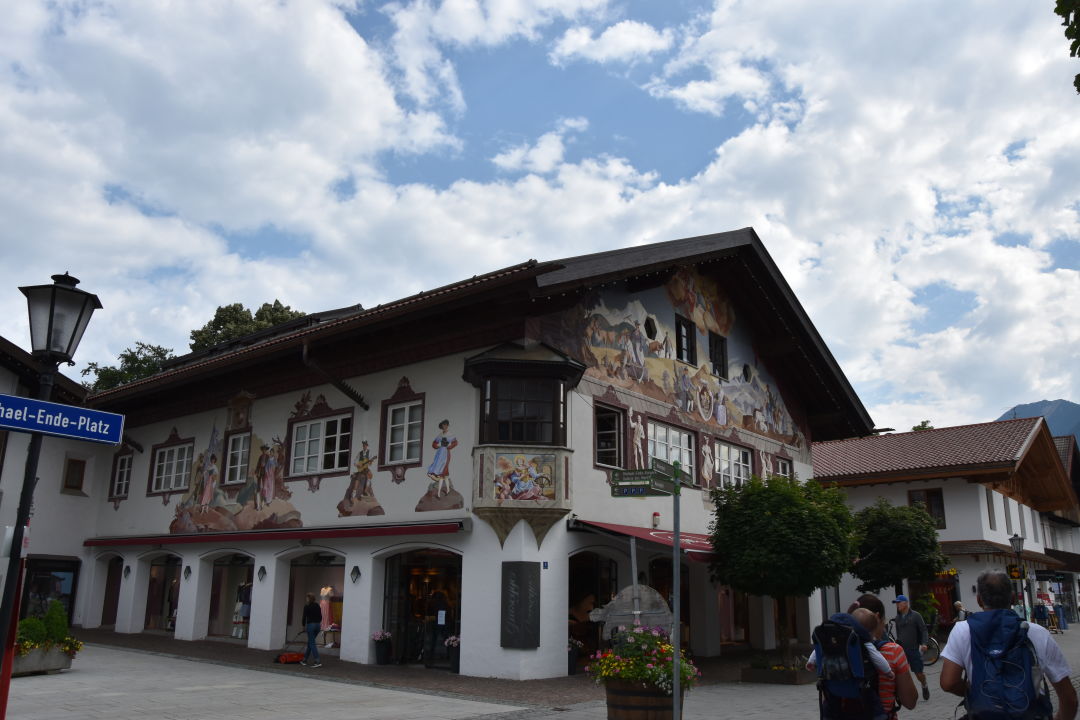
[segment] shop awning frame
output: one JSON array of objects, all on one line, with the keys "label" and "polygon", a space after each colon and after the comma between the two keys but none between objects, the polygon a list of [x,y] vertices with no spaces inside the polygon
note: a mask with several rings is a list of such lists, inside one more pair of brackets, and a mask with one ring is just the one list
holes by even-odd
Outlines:
[{"label": "shop awning frame", "polygon": [[274,541],[287,540],[315,540],[396,536],[451,534],[470,531],[472,522],[468,519],[437,523],[428,523],[357,526],[334,528],[295,528],[283,530],[274,530],[231,532],[212,532],[193,534],[176,534],[87,538],[82,545],[90,547],[143,546]]},{"label": "shop awning frame", "polygon": [[[594,532],[611,536],[631,537],[662,545],[669,548],[673,547],[673,531],[654,528],[645,528],[576,518],[572,518],[567,521],[568,530]],[[689,559],[702,562],[709,562],[714,554],[710,535],[680,531],[680,547]]]}]

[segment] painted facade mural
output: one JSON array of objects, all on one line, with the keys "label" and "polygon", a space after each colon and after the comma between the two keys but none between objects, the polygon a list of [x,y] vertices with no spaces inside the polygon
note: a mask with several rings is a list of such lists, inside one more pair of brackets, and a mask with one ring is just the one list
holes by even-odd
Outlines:
[{"label": "painted facade mural", "polygon": [[[748,330],[738,325],[733,304],[712,279],[684,267],[663,286],[632,294],[618,290],[596,291],[575,309],[544,321],[541,340],[566,351],[588,366],[586,374],[616,387],[628,389],[677,408],[690,419],[716,427],[716,431],[736,427],[800,447],[806,444],[804,435],[788,411],[770,374],[757,360]],[[634,439],[633,467],[643,467],[639,441],[644,437],[643,419],[629,418]],[[682,358],[692,357],[693,363],[678,359],[682,348]]]},{"label": "painted facade mural", "polygon": [[368,442],[365,438],[362,442],[362,448],[355,458],[349,483],[346,488],[344,499],[337,506],[339,517],[385,515],[384,510],[375,496],[373,482],[373,474],[370,468],[377,458],[371,454]]},{"label": "painted facade mural", "polygon": [[549,500],[554,500],[555,493],[554,470],[556,459],[554,454],[539,454],[533,455],[500,453],[495,455],[495,469],[493,487],[494,498],[500,505],[504,500],[533,501],[539,504]]},{"label": "painted facade mural", "polygon": [[438,424],[438,430],[431,443],[434,453],[430,464],[427,469],[428,488],[417,504],[415,511],[420,512],[426,511],[459,509],[464,507],[464,499],[454,487],[451,477],[450,466],[452,452],[458,445],[458,440],[450,431],[450,420],[444,419]]}]

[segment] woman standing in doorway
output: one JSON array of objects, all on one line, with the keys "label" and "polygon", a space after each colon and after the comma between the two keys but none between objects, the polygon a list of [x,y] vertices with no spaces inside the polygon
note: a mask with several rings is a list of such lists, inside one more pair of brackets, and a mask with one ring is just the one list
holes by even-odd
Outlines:
[{"label": "woman standing in doorway", "polygon": [[307,636],[307,646],[304,657],[300,664],[307,665],[309,658],[313,660],[311,667],[316,668],[321,667],[316,643],[316,639],[321,627],[322,614],[314,593],[308,592],[306,596],[306,603],[303,609],[302,620]]}]

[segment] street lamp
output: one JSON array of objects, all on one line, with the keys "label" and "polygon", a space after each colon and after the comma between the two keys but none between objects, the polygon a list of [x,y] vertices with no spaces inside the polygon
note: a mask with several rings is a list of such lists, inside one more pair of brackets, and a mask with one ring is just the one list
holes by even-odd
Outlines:
[{"label": "street lamp", "polygon": [[1024,572],[1022,562],[1022,555],[1024,543],[1024,538],[1015,533],[1010,539],[1010,543],[1017,559],[1017,569],[1020,579],[1020,591],[1024,612],[1024,620],[1027,620],[1028,612],[1026,596],[1024,592]]},{"label": "street lamp", "polygon": [[[27,297],[31,337],[32,354],[43,366],[39,374],[37,399],[48,401],[51,397],[54,378],[60,362],[70,362],[94,311],[103,307],[96,295],[77,289],[78,279],[66,273],[52,276],[54,284],[20,287],[20,291]],[[43,435],[32,431],[26,459],[25,469],[0,607],[0,647],[3,651],[3,677],[10,677],[11,653],[7,650],[14,637],[14,623],[22,574],[22,549],[24,529],[29,519]]]}]

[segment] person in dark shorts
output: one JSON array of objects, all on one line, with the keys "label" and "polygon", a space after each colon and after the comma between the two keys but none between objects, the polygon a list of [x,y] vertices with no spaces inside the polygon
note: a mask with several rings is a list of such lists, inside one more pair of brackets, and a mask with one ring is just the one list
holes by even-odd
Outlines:
[{"label": "person in dark shorts", "polygon": [[922,687],[922,696],[924,700],[929,700],[929,694],[922,656],[922,652],[927,649],[928,635],[926,624],[920,613],[911,609],[909,599],[904,595],[898,595],[894,602],[898,613],[895,621],[896,631],[896,642],[903,648],[911,670],[916,676]]}]

